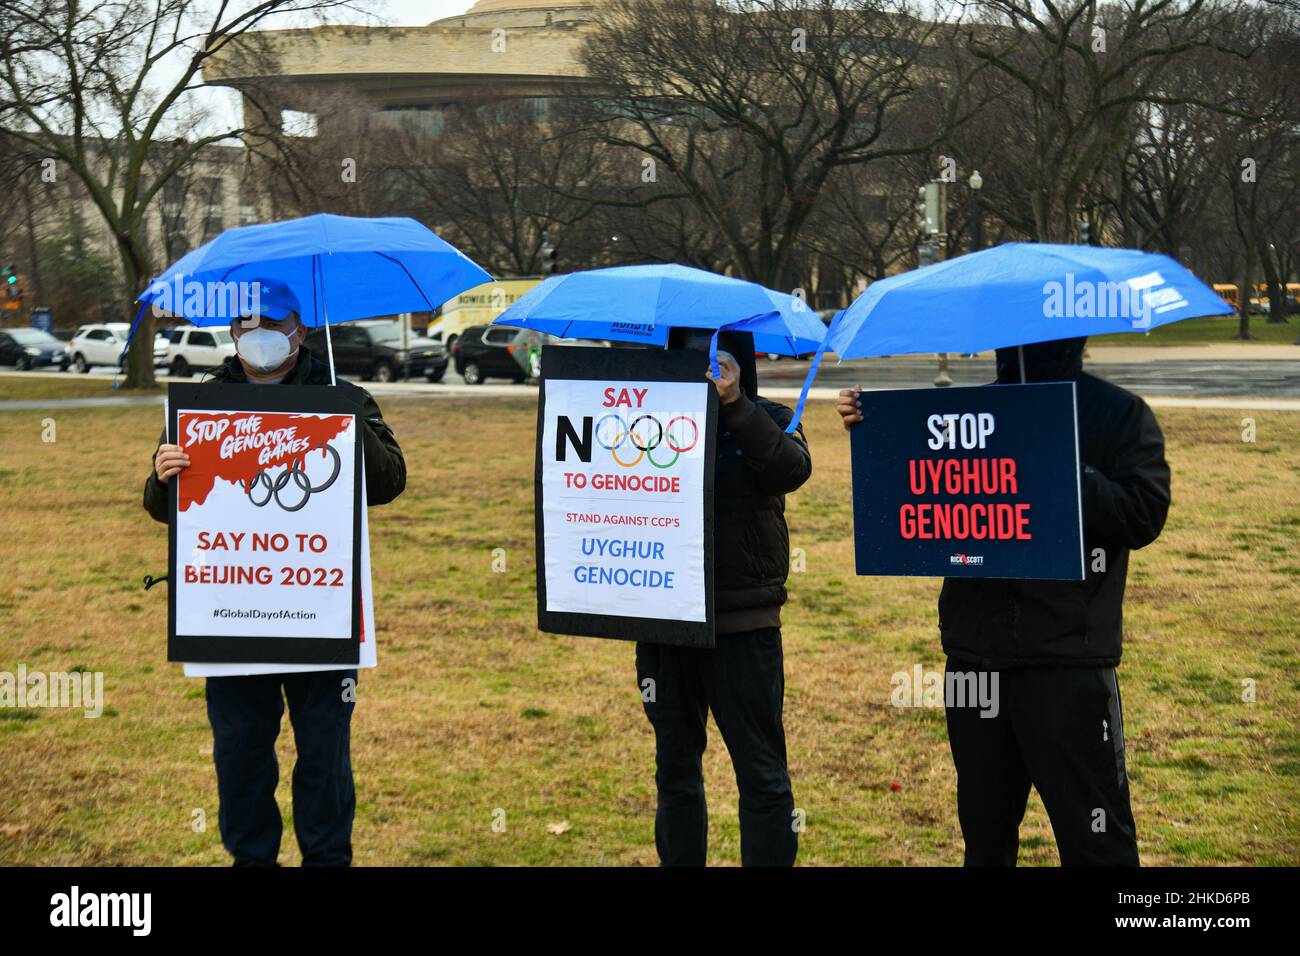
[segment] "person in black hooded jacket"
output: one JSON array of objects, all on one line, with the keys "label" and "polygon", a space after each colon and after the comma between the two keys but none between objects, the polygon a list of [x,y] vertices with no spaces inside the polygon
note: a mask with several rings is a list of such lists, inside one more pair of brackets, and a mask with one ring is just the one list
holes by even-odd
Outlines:
[{"label": "person in black hooded jacket", "polygon": [[[702,769],[708,713],[711,709],[732,759],[738,785],[742,864],[747,865],[792,866],[797,853],[797,829],[782,719],[784,684],[780,610],[785,601],[790,552],[783,497],[801,487],[811,475],[811,458],[801,430],[785,434],[792,410],[759,397],[752,335],[724,332],[719,335],[719,377],[715,379],[702,353],[705,375],[716,384],[720,404],[715,473],[715,648],[705,650],[639,642],[635,650],[638,688],[654,687],[653,694],[643,694],[644,709],[655,731],[658,799],[655,834],[661,864],[704,866],[707,854],[707,814]],[[712,330],[672,329],[667,347],[708,351]]]},{"label": "person in black hooded jacket", "polygon": [[[1019,829],[1031,785],[1037,788],[1050,818],[1063,865],[1137,865],[1139,861],[1125,765],[1121,700],[1116,674],[1122,651],[1122,612],[1129,553],[1154,541],[1163,528],[1170,504],[1170,472],[1164,456],[1164,438],[1152,412],[1140,397],[1082,371],[1083,337],[997,350],[997,384],[1019,383],[1026,382],[1074,381],[1076,385],[1087,575],[1083,581],[947,578],[939,597],[939,620],[950,686],[954,679],[969,680],[972,672],[997,672],[1000,699],[995,716],[947,701],[949,740],[958,776],[958,808],[967,865],[1016,865]],[[861,420],[856,389],[841,391],[839,407],[846,428]]]}]

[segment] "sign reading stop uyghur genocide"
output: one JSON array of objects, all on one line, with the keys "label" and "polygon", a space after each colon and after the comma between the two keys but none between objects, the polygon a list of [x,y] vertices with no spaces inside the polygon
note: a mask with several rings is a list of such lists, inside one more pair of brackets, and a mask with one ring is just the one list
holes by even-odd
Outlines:
[{"label": "sign reading stop uyghur genocide", "polygon": [[851,428],[854,524],[857,574],[896,575],[1082,580],[1084,575],[1080,466],[1074,382],[977,387],[862,392],[862,422]]},{"label": "sign reading stop uyghur genocide", "polygon": [[183,448],[192,463],[170,482],[169,659],[194,663],[215,662],[357,665],[361,622],[360,582],[361,449],[359,409],[336,389],[325,386],[263,386],[240,384],[170,385],[168,436]]},{"label": "sign reading stop uyghur genocide", "polygon": [[713,647],[713,481],[717,400],[714,385],[703,377],[708,358],[699,352],[547,346],[543,349],[536,474],[539,629],[550,632],[700,647]]}]

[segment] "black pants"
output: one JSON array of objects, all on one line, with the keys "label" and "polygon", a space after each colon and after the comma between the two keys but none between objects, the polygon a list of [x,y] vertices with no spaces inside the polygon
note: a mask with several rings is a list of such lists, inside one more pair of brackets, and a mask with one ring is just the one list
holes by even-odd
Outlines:
[{"label": "black pants", "polygon": [[283,824],[275,797],[279,771],[275,748],[286,698],[298,755],[292,778],[293,822],[305,866],[345,866],[351,863],[351,831],[355,808],[355,794],[350,759],[350,721],[354,706],[352,693],[345,694],[345,679],[355,689],[355,669],[296,674],[208,678],[206,688],[207,709],[214,736],[214,759],[218,781],[220,833],[237,866],[276,866]]},{"label": "black pants", "polygon": [[707,812],[701,758],[706,747],[706,722],[710,707],[733,762],[738,787],[742,864],[749,866],[793,866],[797,851],[797,837],[782,718],[784,679],[780,628],[717,636],[715,649],[707,650],[638,643],[636,653],[637,674],[645,711],[655,731],[658,802],[655,828],[658,856],[664,866],[704,866],[707,854]]},{"label": "black pants", "polygon": [[[1019,833],[1031,785],[1037,789],[1050,818],[1062,865],[1138,866],[1139,861],[1125,765],[1121,700],[1114,668],[1030,668],[1002,670],[998,675],[997,716],[983,718],[979,704],[954,699],[954,680],[946,680],[946,711],[950,745],[958,778],[958,809],[967,866],[1014,866],[1017,861]],[[947,675],[976,674],[975,666],[949,658]]]}]

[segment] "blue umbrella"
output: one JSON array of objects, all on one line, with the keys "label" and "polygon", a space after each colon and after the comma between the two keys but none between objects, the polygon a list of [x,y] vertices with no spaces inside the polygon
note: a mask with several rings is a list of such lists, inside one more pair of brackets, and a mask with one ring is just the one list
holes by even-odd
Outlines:
[{"label": "blue umbrella", "polygon": [[492,280],[490,274],[419,222],[406,217],[364,218],[319,214],[297,219],[230,229],[183,257],[156,279],[139,298],[143,308],[151,304],[198,325],[228,324],[234,317],[227,296],[256,283],[267,283],[271,290],[286,285],[300,304],[301,321],[309,327],[326,326],[332,376],[332,351],[327,325],[354,319],[416,311],[431,311],[465,290]]},{"label": "blue umbrella", "polygon": [[[756,283],[675,264],[655,264],[606,268],[550,277],[519,298],[493,323],[535,330],[563,338],[590,338],[665,345],[671,326],[751,332],[756,351],[793,356],[817,350],[827,332],[820,318],[797,296],[774,291]],[[717,373],[715,332],[709,353],[715,377]]]},{"label": "blue umbrella", "polygon": [[1043,341],[1124,332],[1141,332],[1190,317],[1229,314],[1233,308],[1176,261],[1166,256],[1134,250],[1070,245],[1011,243],[965,255],[877,281],[833,320],[825,344],[842,359],[930,352],[976,352]]},{"label": "blue umbrella", "polygon": [[[1122,332],[1141,332],[1187,318],[1232,313],[1232,308],[1178,262],[1166,256],[1136,250],[1060,244],[1009,243],[944,261],[874,282],[848,308],[835,315],[822,348],[836,352],[840,359],[919,353],[950,352],[968,353],[1045,341]],[[801,411],[816,370],[816,361],[806,381],[797,411]]]}]

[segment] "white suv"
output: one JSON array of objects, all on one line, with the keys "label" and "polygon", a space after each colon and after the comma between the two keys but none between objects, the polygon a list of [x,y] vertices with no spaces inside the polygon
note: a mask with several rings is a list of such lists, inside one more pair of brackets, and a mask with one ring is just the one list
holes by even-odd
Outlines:
[{"label": "white suv", "polygon": [[179,377],[189,377],[194,370],[204,370],[218,367],[235,354],[235,346],[229,329],[222,327],[196,328],[191,325],[172,330],[171,341],[167,351],[167,362],[171,375]]},{"label": "white suv", "polygon": [[[123,350],[127,343],[131,326],[127,323],[86,324],[79,328],[69,343],[67,351],[71,358],[71,364],[79,373],[87,373],[94,366],[121,366]],[[167,338],[159,334],[154,341],[154,359],[155,367],[166,363],[168,343]]]},{"label": "white suv", "polygon": [[118,366],[131,327],[127,323],[86,324],[79,328],[69,343],[68,349],[73,367],[80,373],[88,373],[93,366]]}]

